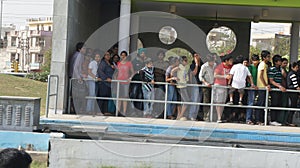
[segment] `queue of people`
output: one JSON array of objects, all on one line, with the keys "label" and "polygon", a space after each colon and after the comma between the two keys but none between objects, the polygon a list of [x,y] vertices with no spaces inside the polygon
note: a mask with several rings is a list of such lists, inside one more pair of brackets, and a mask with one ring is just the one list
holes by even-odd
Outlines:
[{"label": "queue of people", "polygon": [[[117,46],[115,46],[110,50],[103,53],[99,50],[85,49],[84,43],[78,43],[76,47],[77,51],[70,60],[70,77],[77,79],[72,83],[83,83],[86,79],[87,94],[79,94],[78,86],[74,88],[72,94],[75,108],[77,113],[82,114],[89,114],[95,112],[98,107],[101,115],[113,115],[117,110],[120,116],[129,116],[129,106],[134,108],[135,104],[133,105],[124,100],[113,101],[108,99],[95,99],[95,97],[105,97],[110,98],[115,97],[128,99],[129,98],[135,98],[144,99],[144,102],[138,102],[140,111],[138,117],[155,118],[163,117],[165,112],[168,119],[187,120],[197,121],[196,120],[208,121],[212,118],[219,123],[231,121],[229,116],[223,114],[225,105],[225,109],[233,109],[231,105],[241,105],[245,106],[244,110],[240,116],[244,122],[250,125],[256,124],[261,125],[265,122],[263,118],[264,112],[262,109],[257,109],[247,106],[264,106],[266,102],[266,89],[270,92],[271,101],[270,107],[297,107],[298,93],[294,92],[285,93],[287,89],[300,90],[299,83],[299,63],[294,62],[290,64],[290,69],[287,70],[288,60],[283,58],[279,55],[274,55],[271,62],[271,55],[269,51],[262,51],[260,55],[262,61],[257,54],[252,55],[250,60],[246,57],[238,56],[234,59],[231,55],[220,56],[222,62],[218,64],[217,58],[216,54],[209,54],[204,57],[200,57],[199,53],[193,53],[192,59],[185,56],[172,56],[166,57],[164,51],[159,51],[156,56],[151,57],[147,55],[147,51],[144,47],[138,50],[138,56],[132,60],[126,51],[122,51],[119,58]],[[293,116],[295,112],[284,110],[274,110],[270,110],[269,124],[276,126],[284,125],[293,126]],[[213,96],[213,102],[216,110],[215,119],[211,116],[211,96]],[[112,80],[121,80],[118,93],[112,87],[117,86]],[[136,80],[141,81],[140,85],[131,85],[130,80]],[[191,105],[190,102],[201,103],[206,103],[202,105]],[[278,97],[285,97],[285,101],[278,100]],[[162,101],[167,101],[166,108]],[[186,84],[195,84],[190,87]],[[280,91],[274,91],[275,87]],[[157,102],[153,100],[159,100],[162,102]],[[87,105],[83,105],[85,101]]]}]

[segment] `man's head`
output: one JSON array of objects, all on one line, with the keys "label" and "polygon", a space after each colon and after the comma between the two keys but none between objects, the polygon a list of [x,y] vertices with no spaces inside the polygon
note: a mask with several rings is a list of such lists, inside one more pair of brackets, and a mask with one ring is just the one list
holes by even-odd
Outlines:
[{"label": "man's head", "polygon": [[266,50],[263,50],[261,53],[261,55],[262,61],[269,62],[271,57],[270,52]]},{"label": "man's head", "polygon": [[273,65],[276,66],[281,66],[282,62],[282,59],[280,55],[274,55],[272,59]]},{"label": "man's head", "polygon": [[81,52],[79,51],[83,48],[84,44],[83,42],[78,42],[76,45],[76,51]]},{"label": "man's head", "polygon": [[221,57],[223,63],[227,65],[232,65],[233,64],[233,60],[232,56],[228,55],[225,55]]},{"label": "man's head", "polygon": [[32,159],[30,155],[24,151],[21,151],[17,149],[12,148],[8,148],[3,150],[0,152],[0,168],[29,168],[32,161]]},{"label": "man's head", "polygon": [[251,60],[254,66],[257,66],[259,63],[259,56],[257,54],[253,54],[251,57]]}]

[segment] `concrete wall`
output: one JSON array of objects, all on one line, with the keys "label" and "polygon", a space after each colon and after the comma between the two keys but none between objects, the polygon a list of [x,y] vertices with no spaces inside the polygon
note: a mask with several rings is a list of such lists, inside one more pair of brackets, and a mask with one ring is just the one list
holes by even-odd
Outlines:
[{"label": "concrete wall", "polygon": [[[113,19],[119,16],[119,5],[118,0],[88,0],[90,1],[82,0],[54,0],[53,25],[53,43],[52,54],[51,75],[59,75],[59,84],[58,109],[59,113],[64,113],[67,107],[68,77],[68,62],[70,58],[75,51],[75,46],[77,42],[82,41],[86,41],[89,36],[102,25],[108,21]],[[54,108],[54,97],[50,101],[50,108]],[[51,90],[55,90],[54,82],[52,82]]]},{"label": "concrete wall", "polygon": [[216,168],[234,168],[238,167],[249,168],[295,168],[300,166],[300,160],[299,162],[300,152],[279,151],[239,148],[215,147],[186,145],[166,144],[138,143],[134,142],[99,141],[83,140],[57,139],[50,139],[51,150],[49,154],[49,167],[52,168],[62,167],[66,168],[81,167],[89,167],[89,168],[105,166],[122,167],[126,168],[129,167],[167,167],[171,168],[175,167]]}]

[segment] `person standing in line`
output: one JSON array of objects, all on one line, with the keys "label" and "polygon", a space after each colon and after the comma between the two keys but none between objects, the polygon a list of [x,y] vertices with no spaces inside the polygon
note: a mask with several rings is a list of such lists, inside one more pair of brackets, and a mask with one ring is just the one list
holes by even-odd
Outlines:
[{"label": "person standing in line", "polygon": [[[288,60],[287,58],[283,58],[281,59],[282,63],[281,65],[282,75],[282,80],[281,85],[285,88],[287,88],[287,82],[288,66]],[[278,112],[278,121],[283,124],[285,124],[285,119],[288,112],[287,110],[280,110],[282,111]],[[282,92],[282,107],[286,107],[285,108],[289,106],[289,104],[288,106],[289,102],[288,99],[289,101],[288,93],[286,92]]]},{"label": "person standing in line", "polygon": [[[246,87],[246,83],[247,77],[249,78],[250,82],[252,88],[256,87],[253,82],[253,80],[250,72],[247,66],[248,62],[248,59],[244,60],[244,59],[243,56],[238,56],[236,59],[236,63],[238,64],[233,65],[233,66],[230,71],[228,85],[231,85],[231,87],[229,90],[229,95],[230,101],[226,104],[231,105],[233,105],[233,94],[236,89],[238,90],[239,94],[239,100],[238,104],[243,106],[242,101],[244,94],[244,88]],[[246,65],[243,64],[245,60],[245,62]]]},{"label": "person standing in line", "polygon": [[[70,79],[71,81],[71,83],[69,83],[69,87],[73,87],[72,86],[72,83],[74,83],[74,80],[72,80],[71,79],[73,78],[73,74],[75,61],[77,58],[81,53],[81,49],[83,48],[84,44],[83,42],[78,42],[76,45],[76,50],[75,52],[69,60],[69,68],[68,66],[69,71],[68,75],[69,77],[69,81]],[[70,105],[71,109],[70,107],[70,113],[75,113],[74,99],[73,98],[72,92],[73,92],[72,88],[71,89],[71,95],[68,95],[72,97],[71,100]]]},{"label": "person standing in line", "polygon": [[178,94],[177,95],[178,101],[182,101],[183,103],[182,108],[181,105],[177,105],[177,120],[187,120],[185,116],[184,115],[188,107],[184,102],[188,102],[190,101],[186,84],[189,80],[188,69],[187,70],[188,60],[186,56],[182,56],[183,57],[180,57],[180,65],[172,69],[171,74],[171,76],[175,76],[176,75],[172,75],[177,72],[177,80],[178,84],[176,85]]},{"label": "person standing in line", "polygon": [[[147,60],[145,63],[145,67],[140,70],[140,75],[143,82],[147,82],[146,83],[142,83],[142,88],[143,96],[145,100],[154,100],[154,82],[155,84],[154,77],[154,71],[153,64],[152,60]],[[153,102],[145,102],[147,101],[143,102],[144,110],[144,117],[148,118],[152,118],[153,106]]]},{"label": "person standing in line", "polygon": [[[274,55],[272,59],[273,63],[273,67],[270,68],[268,74],[269,79],[271,86],[271,88],[279,88],[280,91],[272,91],[270,92],[271,100],[271,107],[281,107],[282,105],[282,101],[278,98],[282,97],[282,92],[286,92],[286,88],[281,85],[282,81],[282,74],[281,63],[282,65],[281,56],[279,55]],[[275,126],[279,126],[283,125],[279,122],[279,110],[271,110],[270,113],[270,123],[268,124]]]},{"label": "person standing in line", "polygon": [[[294,61],[291,65],[291,69],[287,76],[287,88],[293,90],[300,90],[300,86],[298,82],[298,79],[297,72],[299,69],[299,65],[295,62]],[[289,92],[288,95],[290,102],[291,102],[289,107],[293,108],[297,108],[298,97],[298,93],[294,92]],[[295,111],[288,111],[287,114],[284,119],[284,124],[288,126],[295,126],[297,125],[293,124],[293,118]]]},{"label": "person standing in line", "polygon": [[[118,62],[117,67],[118,67],[117,80],[125,80],[130,81],[132,76],[134,75],[134,73],[133,66],[131,62],[128,58],[129,57],[127,52],[126,51],[122,51],[120,54],[121,60],[122,61]],[[121,82],[119,86],[120,86],[119,95],[120,98],[129,98],[129,82]],[[121,114],[122,115],[126,116],[127,110],[127,101],[119,101],[118,106],[118,110],[120,110]],[[121,109],[121,104],[123,107],[122,111]]]},{"label": "person standing in line", "polygon": [[[202,64],[200,57],[200,56],[198,53],[194,52],[193,55],[193,60],[191,65],[190,66],[190,83],[195,84],[201,85],[202,83],[199,78],[200,69]],[[191,101],[196,103],[200,103],[202,100],[202,88],[199,86],[190,86],[189,88],[191,95]],[[189,119],[193,121],[196,121],[200,107],[200,105],[192,105],[190,106],[189,115]]]},{"label": "person standing in line", "polygon": [[84,114],[84,113],[86,109],[86,102],[85,97],[87,94],[88,93],[85,81],[83,80],[88,77],[87,76],[87,75],[83,70],[84,56],[86,52],[86,47],[83,45],[78,54],[76,51],[77,55],[74,64],[72,76],[75,80],[72,81],[72,94],[75,110],[77,114]]},{"label": "person standing in line", "polygon": [[[94,60],[89,63],[88,68],[88,78],[87,82],[89,91],[89,96],[91,97],[95,97],[96,95],[96,82],[99,81],[97,75],[97,73],[98,65],[101,59],[100,53],[95,53],[94,58]],[[95,112],[95,104],[96,100],[94,99],[88,99],[87,102],[86,112],[89,113]]]},{"label": "person standing in line", "polygon": [[[115,68],[111,63],[110,61],[111,59],[110,53],[109,52],[105,52],[104,56],[101,61],[98,67],[97,73],[97,77],[101,80],[99,84],[99,89],[97,95],[100,97],[106,97],[110,98],[111,96],[111,83],[114,72],[114,68]],[[102,113],[105,115],[111,115],[108,110],[108,104],[109,100],[104,100],[102,99],[98,100],[98,104],[101,112]]]},{"label": "person standing in line", "polygon": [[[207,58],[207,62],[202,65],[201,68],[199,75],[199,80],[206,86],[202,88],[203,96],[203,103],[210,103],[211,101],[211,88],[214,83],[214,70],[216,66],[215,59],[212,55],[208,55]],[[209,121],[210,115],[210,107],[209,105],[205,105],[203,108],[204,115],[203,117],[204,121]]]},{"label": "person standing in line", "polygon": [[81,49],[83,48],[84,44],[83,42],[78,42],[76,45],[76,51],[71,58],[69,62],[69,78],[72,78],[73,76],[74,67],[75,61],[77,58],[81,53]]},{"label": "person standing in line", "polygon": [[[173,68],[175,68],[179,65],[179,61],[177,57],[170,57],[169,60],[170,66],[167,68],[165,76],[166,78],[166,82],[170,83],[167,88],[168,88],[167,101],[177,101],[177,92],[175,84],[177,83],[177,78],[176,76],[172,76],[171,72]],[[167,103],[167,118],[173,120],[174,118],[173,114],[174,114],[175,109],[176,105],[173,103]]]},{"label": "person standing in line", "polygon": [[[221,57],[222,61],[222,63],[218,65],[217,66],[214,71],[214,84],[216,87],[214,91],[214,103],[219,104],[225,104],[226,99],[228,95],[227,90],[228,89],[223,87],[226,86],[227,86],[228,82],[230,76],[229,75],[231,68],[232,68],[233,60],[232,56],[228,55],[226,55]],[[217,123],[222,123],[222,116],[224,108],[224,106],[216,106],[217,116]]]},{"label": "person standing in line", "polygon": [[[165,81],[165,77],[166,69],[167,69],[169,65],[168,62],[164,61],[165,56],[165,52],[163,50],[159,50],[157,54],[157,60],[153,62],[154,68],[154,77],[155,82],[167,82]],[[155,89],[155,100],[165,100],[165,84],[156,84],[154,85]],[[164,109],[164,104],[162,103],[154,103],[154,111],[153,111],[156,118],[160,116],[163,113]]]},{"label": "person standing in line", "polygon": [[[251,63],[248,67],[250,73],[251,73],[253,80],[254,85],[257,86],[257,75],[259,60],[259,56],[255,54],[254,53],[251,57],[251,59],[252,65]],[[248,91],[247,89],[248,98],[247,102],[248,106],[253,106],[254,104],[255,99],[257,92],[256,90],[250,89]],[[252,125],[254,124],[253,115],[253,107],[252,109],[251,107],[246,109],[246,123],[250,125]],[[252,85],[248,83],[247,82],[249,88]],[[257,114],[259,113],[254,113]],[[257,118],[256,116],[255,118]]]},{"label": "person standing in line", "polygon": [[[270,91],[270,86],[268,83],[268,75],[267,77],[268,69],[268,64],[270,60],[270,52],[266,50],[263,50],[261,53],[261,57],[262,61],[261,61],[258,66],[257,85],[258,89],[259,87],[258,94],[257,105],[260,106],[265,106],[266,95],[266,90],[267,90]],[[263,120],[262,115],[264,114],[264,110],[262,109],[256,109],[256,124],[259,125],[263,125]],[[263,89],[267,89],[265,90]],[[265,122],[267,122],[266,120]]]},{"label": "person standing in line", "polygon": [[146,53],[146,49],[144,48],[139,48],[138,51],[137,57],[132,61],[132,65],[133,65],[134,72],[137,72],[142,69],[147,61],[152,60],[148,57],[147,57]]}]

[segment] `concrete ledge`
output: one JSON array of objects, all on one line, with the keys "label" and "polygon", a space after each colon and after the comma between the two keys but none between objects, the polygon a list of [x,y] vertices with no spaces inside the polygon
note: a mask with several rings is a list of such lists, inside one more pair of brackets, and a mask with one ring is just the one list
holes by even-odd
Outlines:
[{"label": "concrete ledge", "polygon": [[144,143],[132,142],[103,141],[59,139],[51,139],[50,142],[51,146],[51,150],[49,153],[49,167],[52,168],[62,167],[66,168],[81,167],[94,167],[109,166],[121,168],[134,167],[150,167],[154,168],[167,167],[174,168],[172,167],[207,168],[224,168],[222,167],[231,168],[241,167],[254,168],[294,167],[292,168],[300,167],[300,152],[279,151],[271,150],[250,149],[242,148],[214,147],[204,146],[182,145]]},{"label": "concrete ledge", "polygon": [[[170,125],[164,124],[159,125],[155,123],[151,124],[138,124],[134,123],[114,122],[110,122],[103,120],[95,121],[83,120],[85,119],[77,120],[70,120],[48,119],[41,119],[41,125],[53,125],[54,127],[58,127],[80,125],[83,127],[92,126],[107,127],[107,133],[119,133],[141,135],[145,136],[146,135],[151,136],[155,135],[162,136],[177,137],[194,139],[205,138],[212,138],[228,140],[243,140],[250,141],[273,142],[278,142],[287,143],[300,144],[300,137],[299,128],[293,128],[295,132],[285,132],[273,131],[274,127],[268,127],[273,129],[267,130],[266,127],[258,126],[257,127],[253,126],[255,129],[248,130],[246,129],[238,129],[244,125],[242,124],[235,124],[233,128],[219,128],[219,125],[215,123],[206,123],[202,125],[196,125],[199,123],[189,123],[189,125],[182,125],[181,123],[187,124],[190,121],[174,123],[173,121],[169,121]],[[284,128],[275,127],[282,130]],[[259,130],[260,128],[265,130]]]}]

